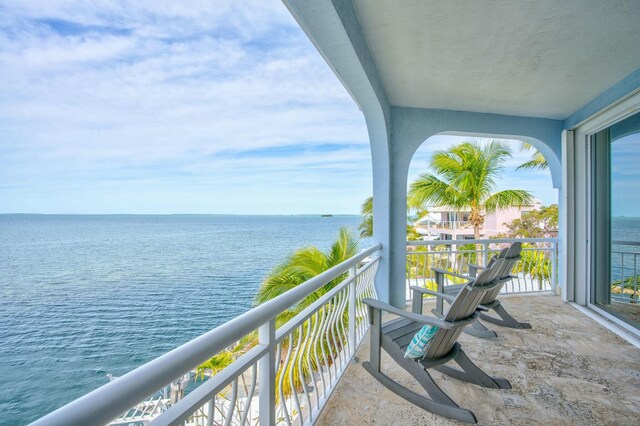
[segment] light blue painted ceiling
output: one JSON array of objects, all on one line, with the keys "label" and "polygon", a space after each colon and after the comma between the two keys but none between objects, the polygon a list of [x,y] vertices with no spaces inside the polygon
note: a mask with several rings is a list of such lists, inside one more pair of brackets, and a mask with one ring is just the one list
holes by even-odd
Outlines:
[{"label": "light blue painted ceiling", "polygon": [[395,106],[444,109],[564,119],[625,77],[640,68],[640,0],[564,0],[541,0],[529,2],[508,0],[444,1],[422,0],[354,0],[357,16],[370,49],[390,103]]}]

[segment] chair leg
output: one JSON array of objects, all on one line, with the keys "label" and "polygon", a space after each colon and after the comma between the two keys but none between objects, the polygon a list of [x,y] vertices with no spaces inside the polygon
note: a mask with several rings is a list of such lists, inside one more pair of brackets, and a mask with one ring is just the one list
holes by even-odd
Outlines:
[{"label": "chair leg", "polygon": [[495,331],[487,329],[483,324],[477,320],[465,327],[463,331],[467,334],[482,338],[496,338],[497,334]]},{"label": "chair leg", "polygon": [[371,320],[370,335],[370,362],[376,371],[380,371],[381,347],[381,340],[382,336],[381,327],[381,310],[369,308],[369,316]]},{"label": "chair leg", "polygon": [[393,343],[383,342],[383,347],[385,350],[397,364],[408,372],[412,377],[416,379],[434,401],[444,404],[458,406],[446,393],[444,393],[434,381],[426,369],[425,369],[414,360],[403,357],[405,355],[395,348]]},{"label": "chair leg", "polygon": [[519,329],[531,329],[531,325],[528,323],[519,322],[507,312],[501,304],[499,304],[492,308],[500,317],[502,319],[495,318],[483,313],[480,314],[480,318],[484,320],[493,324],[510,328]]},{"label": "chair leg", "polygon": [[435,366],[434,369],[457,379],[479,385],[484,387],[500,389],[511,389],[511,386],[507,379],[489,376],[472,362],[461,348],[454,359],[458,365],[463,369],[461,371],[445,365]]},{"label": "chair leg", "polygon": [[[476,424],[477,420],[475,416],[471,411],[461,408],[454,403],[449,404],[435,401],[424,397],[399,384],[381,372],[372,367],[369,362],[363,362],[362,365],[370,374],[384,386],[399,396],[413,404],[425,410],[433,413],[439,415],[467,423]],[[422,373],[430,377],[426,370],[422,370]]]}]

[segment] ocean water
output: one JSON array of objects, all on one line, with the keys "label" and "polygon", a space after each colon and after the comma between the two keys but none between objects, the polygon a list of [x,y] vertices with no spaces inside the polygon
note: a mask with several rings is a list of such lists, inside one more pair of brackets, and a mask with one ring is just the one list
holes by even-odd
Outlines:
[{"label": "ocean water", "polygon": [[106,383],[108,374],[121,375],[250,309],[257,288],[267,272],[296,248],[310,244],[326,249],[336,237],[340,227],[346,226],[355,230],[360,220],[359,216],[234,216],[200,215],[152,216],[122,215],[90,216],[42,215],[0,215],[0,377],[3,383],[0,395],[0,424],[13,425],[25,424]]},{"label": "ocean water", "polygon": [[[625,279],[640,273],[640,246],[636,246],[624,244],[613,244],[611,258],[611,267],[610,276],[612,281],[619,280],[625,278]],[[638,243],[640,240],[640,218],[636,217],[613,217],[611,220],[611,238],[613,241]],[[620,253],[625,253],[623,263],[623,257]]]}]

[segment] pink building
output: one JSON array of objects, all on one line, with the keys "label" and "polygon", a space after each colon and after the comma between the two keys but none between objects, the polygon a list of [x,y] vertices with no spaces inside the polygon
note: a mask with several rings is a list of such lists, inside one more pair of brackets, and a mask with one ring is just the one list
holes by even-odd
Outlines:
[{"label": "pink building", "polygon": [[[414,225],[418,233],[424,236],[423,239],[428,240],[441,240],[474,239],[473,225],[468,221],[470,210],[456,210],[450,207],[433,207],[429,209],[429,214],[417,220]],[[539,210],[541,206],[541,202],[537,199],[532,206],[514,207],[499,210],[485,215],[485,221],[480,234],[480,238],[491,238],[507,230],[505,224],[522,217],[522,214],[534,210]]]}]

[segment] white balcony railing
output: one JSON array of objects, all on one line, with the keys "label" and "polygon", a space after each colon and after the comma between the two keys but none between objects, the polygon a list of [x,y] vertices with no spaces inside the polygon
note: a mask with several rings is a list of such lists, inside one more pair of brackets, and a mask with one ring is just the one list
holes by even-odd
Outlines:
[{"label": "white balcony railing", "polygon": [[[378,267],[380,246],[376,245],[285,293],[101,387],[36,421],[34,425],[144,424],[159,425],[239,425],[308,424],[313,423],[332,392],[368,328],[368,311],[361,302],[363,298],[375,297],[374,278]],[[204,362],[232,347],[238,347],[238,341],[243,341],[242,348],[225,368],[198,382],[188,380],[192,371]],[[171,398],[160,390],[169,386],[175,390],[182,377],[179,398]],[[330,289],[326,285],[330,283],[336,284]],[[294,307],[307,306],[301,310]]]},{"label": "white balcony railing", "polygon": [[415,226],[418,229],[422,229],[427,231],[442,230],[473,230],[473,225],[468,221],[430,221],[426,222],[423,222]]},{"label": "white balcony railing", "polygon": [[[522,258],[513,270],[515,278],[503,286],[501,293],[510,293],[556,292],[557,284],[557,257],[558,242],[557,238],[537,238],[535,239],[489,239],[467,240],[419,241],[407,241],[407,301],[411,297],[409,287],[414,285],[436,289],[435,277],[430,268],[437,267],[467,275],[474,275],[472,264],[486,265],[491,256],[499,251],[504,246],[515,241],[523,242]],[[458,283],[455,279],[451,283]]]},{"label": "white balcony railing", "polygon": [[640,265],[639,261],[640,257],[640,242],[624,241],[612,241],[611,262],[611,299],[617,302],[624,303],[640,303],[640,288],[639,284]]}]

